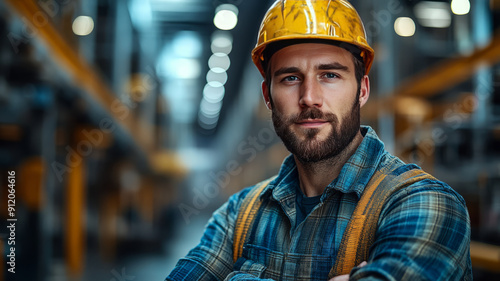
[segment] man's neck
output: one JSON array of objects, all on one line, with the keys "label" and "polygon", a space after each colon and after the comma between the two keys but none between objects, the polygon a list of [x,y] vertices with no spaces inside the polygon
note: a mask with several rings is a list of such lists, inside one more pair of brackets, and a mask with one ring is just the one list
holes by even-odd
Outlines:
[{"label": "man's neck", "polygon": [[313,163],[301,163],[295,156],[295,160],[299,176],[300,186],[303,193],[308,197],[321,195],[328,184],[338,177],[343,166],[355,152],[359,145],[363,139],[361,132],[358,132],[351,142],[344,150],[334,157]]}]

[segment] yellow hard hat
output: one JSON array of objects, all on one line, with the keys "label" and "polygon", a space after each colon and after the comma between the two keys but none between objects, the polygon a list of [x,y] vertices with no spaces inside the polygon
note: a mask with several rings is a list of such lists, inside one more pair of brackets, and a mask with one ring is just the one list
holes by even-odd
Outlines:
[{"label": "yellow hard hat", "polygon": [[304,43],[311,41],[324,40],[338,42],[340,47],[353,46],[359,48],[357,55],[364,61],[365,67],[365,73],[368,74],[372,64],[374,56],[374,51],[368,44],[364,27],[362,22],[357,12],[349,2],[344,0],[278,0],[268,10],[261,24],[256,45],[252,52],[252,60],[264,77],[265,75],[263,64],[265,60],[264,51],[271,43],[289,40],[299,40]]}]

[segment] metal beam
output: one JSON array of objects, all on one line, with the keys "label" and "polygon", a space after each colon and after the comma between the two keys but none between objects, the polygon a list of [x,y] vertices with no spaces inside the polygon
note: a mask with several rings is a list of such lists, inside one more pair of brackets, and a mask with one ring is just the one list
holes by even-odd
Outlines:
[{"label": "metal beam", "polygon": [[368,102],[363,111],[363,117],[370,119],[376,119],[378,112],[382,109],[392,111],[396,111],[396,106],[400,98],[412,97],[419,98],[426,98],[431,97],[473,77],[481,68],[490,67],[500,62],[500,31],[497,31],[489,44],[484,47],[478,49],[469,55],[445,60],[400,83],[397,87],[388,94],[379,95],[380,98]]},{"label": "metal beam", "polygon": [[491,67],[500,61],[500,32],[496,32],[490,43],[483,48],[478,49],[470,55],[446,60],[422,72],[400,84],[392,93],[393,96],[402,96],[429,97],[448,89],[472,77],[480,69],[484,67]]},{"label": "metal beam", "polygon": [[86,231],[84,227],[85,223],[85,217],[84,219],[86,202],[85,189],[86,178],[85,173],[85,163],[86,159],[82,157],[81,162],[70,171],[66,191],[66,208],[65,251],[66,263],[71,276],[79,276],[83,273],[86,248],[85,245],[86,235]]}]

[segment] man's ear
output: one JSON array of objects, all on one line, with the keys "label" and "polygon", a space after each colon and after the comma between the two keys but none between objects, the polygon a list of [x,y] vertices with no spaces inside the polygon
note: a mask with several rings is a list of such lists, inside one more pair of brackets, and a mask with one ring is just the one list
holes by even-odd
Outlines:
[{"label": "man's ear", "polygon": [[366,74],[361,80],[360,89],[359,101],[360,107],[363,107],[364,105],[368,100],[370,93],[370,83],[369,78]]},{"label": "man's ear", "polygon": [[270,96],[269,89],[269,88],[266,81],[264,81],[266,80],[262,81],[261,85],[263,97],[267,108],[271,110],[272,109]]}]

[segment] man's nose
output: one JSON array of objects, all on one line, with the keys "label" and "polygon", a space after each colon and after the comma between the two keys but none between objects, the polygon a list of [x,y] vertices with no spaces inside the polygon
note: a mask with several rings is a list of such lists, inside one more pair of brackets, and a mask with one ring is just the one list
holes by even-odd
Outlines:
[{"label": "man's nose", "polygon": [[322,93],[320,89],[319,81],[313,78],[304,78],[303,84],[301,86],[301,90],[299,103],[301,107],[321,107],[323,103],[323,97]]}]

